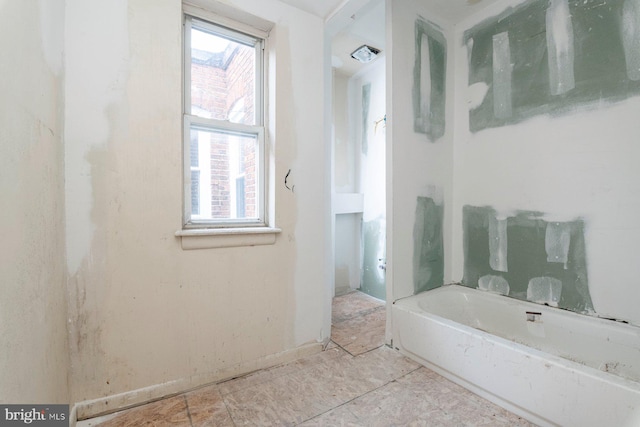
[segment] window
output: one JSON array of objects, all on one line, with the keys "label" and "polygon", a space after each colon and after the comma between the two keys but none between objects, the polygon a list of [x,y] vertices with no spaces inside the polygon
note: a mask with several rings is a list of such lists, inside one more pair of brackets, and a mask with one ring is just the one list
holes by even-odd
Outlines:
[{"label": "window", "polygon": [[191,15],[185,15],[184,50],[185,54],[184,81],[184,228],[234,228],[267,226],[264,102],[264,42],[263,38],[218,25]]}]

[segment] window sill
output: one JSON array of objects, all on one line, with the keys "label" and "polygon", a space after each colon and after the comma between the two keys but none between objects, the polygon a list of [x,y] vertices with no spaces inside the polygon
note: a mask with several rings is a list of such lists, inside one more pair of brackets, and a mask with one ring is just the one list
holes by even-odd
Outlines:
[{"label": "window sill", "polygon": [[175,235],[181,239],[182,250],[188,250],[216,248],[254,246],[261,245],[271,245],[275,243],[277,234],[281,233],[282,229],[269,227],[249,227],[245,228],[230,228],[208,229],[186,229],[177,231]]}]

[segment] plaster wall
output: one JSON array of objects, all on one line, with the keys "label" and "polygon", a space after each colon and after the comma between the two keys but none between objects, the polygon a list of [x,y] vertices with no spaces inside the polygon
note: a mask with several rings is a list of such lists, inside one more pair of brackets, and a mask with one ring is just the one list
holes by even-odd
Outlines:
[{"label": "plaster wall", "polygon": [[[275,225],[283,230],[273,245],[184,251],[175,233],[182,225],[181,1],[142,0],[68,0],[66,10],[65,65],[67,73],[65,118],[66,148],[65,153],[67,229],[67,263],[70,300],[70,350],[74,402],[88,402],[80,417],[111,410],[116,406],[155,398],[168,391],[178,391],[266,365],[272,356],[327,339],[330,331],[328,278],[332,267],[326,264],[328,200],[329,190],[324,176],[328,166],[323,140],[322,69],[323,29],[321,19],[273,0],[231,0],[223,3],[275,23],[270,36],[270,110],[269,137],[271,192],[275,200]],[[284,177],[290,169],[288,184],[294,191],[285,188]],[[122,393],[141,390],[136,396],[123,397]]]},{"label": "plaster wall", "polygon": [[[444,283],[453,280],[451,251],[452,231],[450,212],[453,204],[453,139],[454,135],[453,116],[453,80],[450,76],[455,56],[452,52],[453,27],[447,22],[430,12],[427,5],[422,2],[413,0],[387,2],[388,30],[387,46],[392,46],[387,55],[387,170],[391,172],[387,179],[387,222],[388,226],[387,243],[387,274],[388,300],[394,300],[414,294],[414,227],[419,197],[428,197],[444,208],[443,238],[444,244]],[[426,134],[414,130],[414,65],[417,51],[415,23],[417,19],[429,22],[442,33],[447,45],[444,109],[444,135],[433,140]]]},{"label": "plaster wall", "polygon": [[[498,3],[457,26],[452,50],[455,54],[455,83],[456,87],[455,181],[456,188],[453,207],[453,280],[461,280],[464,266],[462,219],[463,206],[490,206],[506,217],[518,210],[541,212],[543,219],[551,221],[584,220],[588,286],[595,312],[599,315],[624,320],[640,326],[637,303],[640,299],[640,288],[637,284],[640,271],[635,248],[640,237],[640,173],[635,162],[640,154],[637,114],[640,104],[639,96],[611,100],[603,99],[567,105],[560,114],[541,113],[518,123],[471,132],[469,126],[469,109],[478,102],[475,91],[467,89],[469,67],[467,47],[463,43],[464,32],[486,19],[502,12],[508,7],[524,3],[511,1]],[[596,50],[589,52],[596,57],[606,53]],[[582,42],[576,37],[575,43]]]},{"label": "plaster wall", "polygon": [[0,230],[0,282],[2,293],[0,300],[0,339],[3,348],[0,354],[0,403],[69,403],[69,390],[67,379],[69,364],[66,329],[67,321],[64,242],[63,95],[62,57],[64,21],[64,0],[50,0],[17,2],[2,0],[0,4],[0,48],[3,58],[0,64],[0,141],[2,145],[0,160],[0,196],[3,200]]}]

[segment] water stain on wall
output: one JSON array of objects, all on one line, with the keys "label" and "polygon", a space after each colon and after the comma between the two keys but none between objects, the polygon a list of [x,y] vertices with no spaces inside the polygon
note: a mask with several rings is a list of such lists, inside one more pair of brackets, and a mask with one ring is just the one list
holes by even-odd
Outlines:
[{"label": "water stain on wall", "polygon": [[[621,100],[640,93],[640,0],[531,0],[488,19],[464,32],[464,43],[468,50],[470,88],[485,85],[489,88],[481,102],[473,104],[469,114],[469,124],[472,132],[519,122],[539,114],[564,114],[600,100]],[[505,66],[508,60],[511,67]]]},{"label": "water stain on wall", "polygon": [[444,285],[444,258],[443,227],[444,207],[437,205],[432,198],[422,196],[417,198],[416,217],[414,228],[414,257],[413,261],[414,271],[414,294]]},{"label": "water stain on wall", "polygon": [[[518,212],[501,220],[506,222],[506,231],[496,234],[491,225],[500,216],[492,207],[465,206],[463,210],[464,250],[464,273],[463,284],[470,287],[488,289],[519,299],[542,303],[582,313],[593,312],[593,306],[588,287],[585,240],[584,233],[585,225],[581,219],[565,222],[552,222],[544,220],[542,214],[537,212]],[[506,263],[495,262],[492,239],[505,239]],[[508,268],[495,269],[496,265]],[[493,283],[495,289],[490,289]]]},{"label": "water stain on wall", "polygon": [[432,143],[443,136],[445,131],[445,104],[446,72],[446,41],[440,29],[434,24],[420,18],[415,21],[415,56],[413,85],[414,132],[426,134]]}]

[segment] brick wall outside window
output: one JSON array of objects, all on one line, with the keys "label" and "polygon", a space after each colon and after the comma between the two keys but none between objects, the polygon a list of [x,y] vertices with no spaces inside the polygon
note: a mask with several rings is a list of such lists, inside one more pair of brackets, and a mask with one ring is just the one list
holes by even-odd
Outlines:
[{"label": "brick wall outside window", "polygon": [[[254,82],[255,78],[254,56],[255,52],[253,48],[235,47],[224,53],[225,59],[221,65],[218,61],[192,62],[191,79],[192,83],[191,98],[192,106],[210,112],[212,118],[227,120],[232,109],[237,105],[244,105],[244,114],[238,122],[248,124],[255,124],[254,114],[255,94]],[[229,144],[247,140],[247,138],[236,138],[211,132],[211,154],[210,165],[212,169],[211,178],[211,210],[213,219],[221,219],[230,218],[232,212],[231,203],[238,203],[231,196],[230,172],[236,167],[244,168],[244,194],[245,218],[256,218],[257,179],[255,171],[256,159],[256,144],[247,144],[239,150],[241,154],[238,167],[230,165],[231,150]]]}]

